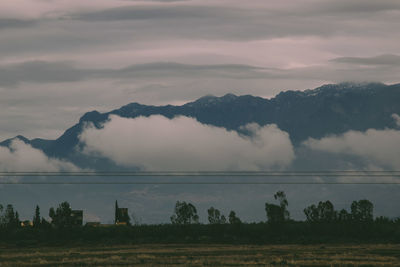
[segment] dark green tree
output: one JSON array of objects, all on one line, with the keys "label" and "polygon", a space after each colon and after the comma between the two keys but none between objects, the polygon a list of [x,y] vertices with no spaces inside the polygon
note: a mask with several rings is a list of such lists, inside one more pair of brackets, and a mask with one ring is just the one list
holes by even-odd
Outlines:
[{"label": "dark green tree", "polygon": [[132,212],[130,217],[132,218],[132,224],[136,226],[138,226],[142,224],[142,220],[141,219],[136,213]]},{"label": "dark green tree", "polygon": [[337,220],[340,222],[347,222],[351,220],[351,214],[349,214],[347,210],[343,209],[341,210],[337,213]]},{"label": "dark green tree", "polygon": [[208,214],[208,220],[210,224],[224,224],[226,223],[226,219],[224,215],[223,216],[219,210],[214,208],[215,207],[211,207],[211,208],[207,210]]},{"label": "dark green tree", "polygon": [[268,223],[273,224],[279,224],[289,220],[290,215],[287,209],[288,205],[288,201],[287,201],[285,193],[282,191],[278,191],[274,196],[275,200],[279,200],[279,205],[278,205],[267,203],[265,205],[266,214],[267,214]]},{"label": "dark green tree", "polygon": [[230,211],[228,218],[229,218],[229,223],[232,224],[240,224],[242,223],[239,217],[237,217],[235,212],[234,211]]},{"label": "dark green tree", "polygon": [[329,201],[325,201],[325,202],[320,201],[317,206],[315,205],[314,204],[304,209],[304,212],[308,221],[311,222],[326,223],[335,221],[337,218],[337,213],[334,209],[334,208],[333,204]]},{"label": "dark green tree", "polygon": [[3,226],[5,224],[4,219],[5,219],[3,213],[2,215],[4,207],[0,204],[0,226]]},{"label": "dark green tree", "polygon": [[69,203],[67,202],[63,202],[57,207],[56,211],[52,206],[49,211],[49,215],[52,220],[52,224],[56,226],[58,228],[67,228],[72,226],[73,224],[73,218],[71,215],[72,210]]},{"label": "dark green tree", "polygon": [[391,220],[391,219],[385,216],[380,216],[375,218],[375,222],[379,224],[389,224],[394,221]]},{"label": "dark green tree", "polygon": [[38,205],[36,205],[35,212],[35,214],[32,221],[33,222],[33,226],[36,227],[40,227],[41,222],[40,209]]},{"label": "dark green tree", "polygon": [[352,202],[351,207],[351,219],[356,222],[372,222],[373,220],[373,205],[369,200],[363,199],[365,200],[354,201]]},{"label": "dark green tree", "polygon": [[16,226],[20,226],[20,223],[19,214],[16,210],[15,215],[15,217],[14,221],[16,225]]},{"label": "dark green tree", "polygon": [[44,229],[51,228],[51,223],[49,223],[46,219],[42,217],[41,219],[40,226],[42,228],[46,228]]},{"label": "dark green tree", "polygon": [[175,206],[174,213],[171,217],[171,223],[174,224],[185,225],[189,224],[198,223],[199,221],[199,216],[197,215],[197,211],[195,207],[195,206],[190,203],[183,202],[177,201]]},{"label": "dark green tree", "polygon": [[20,224],[18,212],[14,212],[14,209],[12,205],[10,204],[8,204],[4,212],[3,224],[8,228],[15,228],[19,226],[20,226]]}]

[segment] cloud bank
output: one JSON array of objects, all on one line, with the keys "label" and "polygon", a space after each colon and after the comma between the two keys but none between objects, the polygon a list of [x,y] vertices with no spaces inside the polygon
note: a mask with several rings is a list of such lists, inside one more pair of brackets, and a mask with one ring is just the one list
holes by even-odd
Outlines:
[{"label": "cloud bank", "polygon": [[361,158],[372,166],[376,166],[389,167],[393,169],[397,169],[400,168],[400,131],[390,129],[380,130],[370,129],[365,132],[353,131],[346,132],[342,135],[336,135],[327,137],[320,139],[310,139],[302,143],[307,147],[314,150],[327,152],[337,154],[341,154],[357,156]]},{"label": "cloud bank", "polygon": [[333,59],[332,61],[340,63],[359,65],[372,66],[386,65],[391,66],[400,66],[400,56],[392,54],[382,54],[384,55],[380,55],[373,57],[342,57]]},{"label": "cloud bank", "polygon": [[191,118],[185,117],[177,117],[171,120],[159,115],[148,117],[140,117],[133,119],[122,118],[117,116],[110,116],[109,120],[100,130],[89,125],[80,136],[81,142],[85,144],[84,152],[88,154],[94,153],[109,158],[120,165],[129,166],[138,166],[148,170],[183,170],[187,171],[208,170],[256,170],[285,167],[291,163],[295,156],[291,142],[287,133],[282,131],[275,125],[268,125],[263,127],[253,124],[245,126],[252,134],[253,138],[242,136],[234,131],[228,131],[222,128],[204,125]]},{"label": "cloud bank", "polygon": [[10,144],[10,148],[6,147],[0,147],[0,171],[13,172],[27,171],[31,172],[38,171],[75,171],[80,170],[71,163],[55,159],[49,158],[41,151],[36,149],[29,145],[18,139],[14,139]]},{"label": "cloud bank", "polygon": [[397,126],[400,127],[400,116],[399,115],[394,113],[393,115],[392,113],[392,118],[393,118]]}]

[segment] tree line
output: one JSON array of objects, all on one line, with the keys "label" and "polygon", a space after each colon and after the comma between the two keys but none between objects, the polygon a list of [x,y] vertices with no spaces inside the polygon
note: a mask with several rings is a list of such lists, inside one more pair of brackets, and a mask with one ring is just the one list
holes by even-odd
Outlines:
[{"label": "tree line", "polygon": [[[353,201],[350,207],[350,211],[343,209],[339,211],[335,210],[334,206],[329,200],[310,205],[303,210],[306,217],[306,223],[332,223],[339,222],[366,223],[374,221],[373,211],[374,205],[368,200],[365,199],[357,201]],[[72,210],[68,202],[62,202],[55,208],[51,207],[49,211],[50,222],[40,215],[40,207],[36,206],[33,219],[28,223],[35,228],[42,227],[66,228],[74,226],[74,220],[72,216]],[[286,195],[283,191],[279,191],[273,196],[277,203],[265,203],[265,208],[267,223],[271,225],[279,225],[292,220],[288,209],[289,204]],[[191,203],[183,201],[177,201],[172,215],[170,218],[171,224],[178,225],[199,224],[199,217],[196,207]],[[13,206],[9,204],[5,207],[0,204],[0,227],[5,228],[16,228],[21,227],[21,223],[18,212],[14,210]],[[242,220],[236,215],[235,211],[230,211],[227,217],[219,210],[211,206],[207,211],[209,224],[242,224]],[[126,221],[130,226],[130,219],[127,213],[122,216],[117,201],[115,207],[115,222],[121,220]],[[390,219],[381,217],[375,220],[388,220]]]},{"label": "tree line", "polygon": [[0,242],[14,242],[19,245],[24,244],[65,244],[65,242],[126,243],[253,243],[267,244],[284,243],[359,242],[389,242],[400,243],[400,219],[390,219],[386,217],[374,218],[373,212],[374,206],[369,200],[363,199],[352,202],[348,210],[336,210],[329,200],[316,203],[304,208],[305,221],[297,221],[292,219],[288,210],[289,202],[284,191],[278,191],[274,196],[274,201],[265,203],[265,221],[256,223],[250,223],[242,221],[233,209],[226,215],[214,206],[207,209],[207,224],[201,224],[197,208],[191,202],[177,201],[170,217],[170,223],[154,225],[136,224],[134,217],[132,225],[126,208],[120,208],[115,201],[115,225],[89,224],[78,226],[74,212],[68,202],[62,202],[56,207],[48,209],[49,221],[42,217],[40,207],[36,205],[32,221],[22,223],[27,227],[22,227],[19,215],[12,205],[0,206]]},{"label": "tree line", "polygon": [[[353,222],[365,223],[374,221],[373,212],[373,203],[368,200],[365,199],[357,201],[353,201],[350,207],[350,212],[344,209],[337,211],[329,200],[325,201],[321,201],[317,204],[313,204],[305,208],[303,211],[306,217],[306,222],[313,223]],[[284,192],[279,190],[274,196],[274,199],[279,203],[265,203],[265,207],[267,222],[272,225],[276,225],[291,221],[288,209],[289,203]],[[199,223],[199,217],[197,214],[197,210],[193,204],[178,201],[175,206],[174,214],[171,217],[171,224],[186,224]],[[209,224],[223,224],[227,223],[234,224],[242,223],[234,211],[230,211],[228,219],[217,209],[212,207],[207,210],[208,214],[208,220]],[[389,219],[380,217],[378,220]]]}]

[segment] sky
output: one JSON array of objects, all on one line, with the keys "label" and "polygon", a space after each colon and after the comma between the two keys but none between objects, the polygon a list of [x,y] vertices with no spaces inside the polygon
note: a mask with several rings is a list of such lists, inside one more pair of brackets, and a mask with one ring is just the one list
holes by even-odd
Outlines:
[{"label": "sky", "polygon": [[[270,98],[282,91],[312,89],[327,83],[352,82],[380,82],[391,84],[400,82],[400,0],[253,0],[249,1],[237,0],[0,0],[0,141],[20,135],[30,138],[56,139],[68,128],[75,124],[85,112],[95,110],[106,112],[132,102],[152,105],[183,104],[206,95],[249,94]],[[350,131],[340,135],[308,140],[295,149],[287,133],[274,126],[247,125],[254,135],[251,140],[233,131],[201,124],[193,119],[181,117],[170,120],[159,116],[131,119],[112,116],[101,130],[88,126],[79,138],[86,145],[84,153],[101,155],[124,167],[138,166],[154,170],[175,170],[182,167],[186,170],[242,169],[249,170],[296,167],[308,164],[323,165],[324,160],[334,158],[338,168],[351,169],[347,164],[349,158],[357,158],[367,170],[400,169],[400,133],[398,129],[369,130],[365,132]],[[193,201],[198,206],[204,222],[206,209],[213,205],[222,210],[226,216],[233,206],[241,218],[250,221],[265,220],[264,202],[273,200],[273,192],[286,190],[293,218],[303,218],[302,210],[306,205],[330,198],[337,208],[348,208],[352,200],[367,198],[376,203],[377,215],[398,216],[398,206],[386,203],[399,203],[398,187],[389,186],[368,187],[282,186],[212,187],[208,186],[172,188],[167,186],[116,187],[77,187],[67,186],[17,187],[0,185],[2,203],[14,203],[23,218],[30,218],[36,204],[40,204],[45,214],[49,207],[65,200],[85,211],[85,220],[112,221],[114,200],[118,198],[122,206],[128,207],[146,222],[167,222],[176,200]],[[67,161],[52,158],[16,139],[9,148],[0,148],[0,171],[69,171],[79,169]],[[400,128],[400,114],[393,114],[392,118]]]},{"label": "sky", "polygon": [[270,1],[262,0],[243,1],[239,0],[83,0],[2,0],[0,7],[0,141],[20,134],[30,138],[37,137],[55,139],[67,128],[75,124],[83,113],[92,110],[107,111],[132,102],[156,105],[169,104],[182,104],[208,94],[220,96],[228,93],[256,95],[269,98],[284,90],[303,90],[317,87],[323,84],[347,81],[376,81],[390,84],[399,82],[398,74],[400,69],[400,31],[400,2],[396,0],[337,0],[333,1],[307,0]]}]

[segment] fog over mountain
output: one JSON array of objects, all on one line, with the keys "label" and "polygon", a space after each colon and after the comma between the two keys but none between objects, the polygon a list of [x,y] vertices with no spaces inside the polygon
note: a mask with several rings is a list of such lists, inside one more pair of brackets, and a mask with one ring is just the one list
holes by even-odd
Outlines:
[{"label": "fog over mountain", "polygon": [[[266,99],[249,95],[239,96],[228,94],[221,97],[205,96],[195,101],[178,106],[152,106],[132,103],[106,113],[94,111],[84,114],[77,124],[68,129],[57,140],[29,139],[20,136],[16,138],[51,157],[68,161],[82,168],[98,169],[117,168],[140,168],[154,166],[153,160],[163,164],[156,164],[161,169],[179,170],[179,163],[186,159],[184,166],[188,169],[216,170],[217,166],[211,167],[211,162],[218,162],[207,156],[213,154],[217,158],[232,158],[227,165],[221,165],[221,170],[236,169],[254,170],[287,167],[294,162],[296,157],[293,151],[306,149],[335,154],[345,154],[368,159],[369,164],[394,168],[399,165],[396,149],[398,130],[398,115],[400,111],[400,84],[386,85],[379,83],[343,83],[322,86],[312,90],[283,92],[270,99]],[[12,139],[2,141],[1,146],[11,147]],[[260,153],[256,158],[245,153],[246,149],[250,153]],[[333,161],[328,169],[337,167]],[[149,155],[158,154],[156,159]],[[241,143],[246,144],[247,148],[242,147]],[[312,169],[319,167],[308,165]],[[222,150],[226,153],[218,155]],[[247,161],[250,165],[242,164]]]},{"label": "fog over mountain", "polygon": [[[132,103],[106,113],[94,111],[85,113],[76,124],[69,128],[57,140],[31,139],[20,136],[0,142],[1,171],[49,171],[172,170],[176,171],[211,170],[308,170],[399,170],[400,128],[397,121],[400,111],[400,84],[386,85],[379,83],[343,83],[326,85],[308,91],[285,91],[270,99],[248,95],[240,96],[228,94],[221,97],[209,96],[181,105],[152,106]],[[276,190],[285,190],[288,195],[293,218],[302,218],[302,207],[316,200],[329,199],[339,208],[344,208],[355,198],[369,198],[376,204],[376,214],[397,214],[398,206],[386,206],[387,201],[398,202],[395,185],[384,185],[372,187],[358,185],[321,185],[249,185],[245,186],[225,185],[223,190],[221,186],[203,185],[192,186],[148,185],[108,185],[76,185],[62,186],[38,185],[13,187],[9,185],[0,187],[3,197],[13,201],[23,214],[29,214],[29,208],[23,200],[34,199],[45,208],[56,204],[58,200],[67,199],[74,205],[86,210],[86,220],[110,220],[113,200],[121,199],[122,205],[128,206],[145,222],[165,222],[169,216],[174,202],[178,199],[194,202],[201,211],[211,205],[220,207],[226,214],[233,206],[244,220],[263,220],[263,201],[271,197]],[[346,176],[326,179],[322,177],[301,178],[305,181],[363,181],[398,181],[389,177],[361,178]],[[49,178],[41,177],[41,181],[86,181],[84,177]],[[99,181],[126,181],[119,177],[95,178]],[[130,181],[158,181],[151,177],[137,177]],[[252,181],[252,177],[237,177],[235,181]],[[203,181],[222,178],[203,177]],[[254,208],[255,203],[259,204],[260,208]],[[225,177],[223,181],[233,181]],[[20,179],[29,181],[29,177]]]}]

